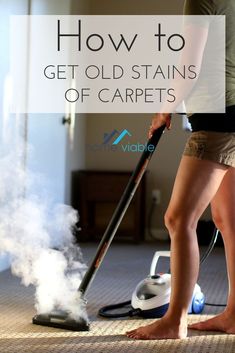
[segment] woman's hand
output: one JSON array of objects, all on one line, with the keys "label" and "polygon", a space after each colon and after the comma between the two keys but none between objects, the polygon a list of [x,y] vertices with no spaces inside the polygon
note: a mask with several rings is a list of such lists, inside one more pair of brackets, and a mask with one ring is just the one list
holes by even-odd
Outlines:
[{"label": "woman's hand", "polygon": [[171,114],[167,113],[156,113],[153,118],[152,120],[152,124],[150,126],[148,136],[149,134],[149,138],[151,138],[154,131],[163,125],[167,125],[166,126],[168,130],[171,128]]}]

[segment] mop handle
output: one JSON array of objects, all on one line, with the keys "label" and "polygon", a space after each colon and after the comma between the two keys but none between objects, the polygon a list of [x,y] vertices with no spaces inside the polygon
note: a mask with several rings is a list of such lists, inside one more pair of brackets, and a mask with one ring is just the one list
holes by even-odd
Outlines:
[{"label": "mop handle", "polygon": [[86,272],[84,276],[78,289],[82,296],[84,296],[88,288],[95,276],[96,272],[100,266],[108,249],[119,226],[133,197],[151,158],[165,128],[165,124],[156,130],[155,130],[151,138],[149,139],[145,149],[141,156],[139,161],[136,167],[131,176],[123,194],[119,202],[107,227],[98,247],[96,254],[92,262]]}]

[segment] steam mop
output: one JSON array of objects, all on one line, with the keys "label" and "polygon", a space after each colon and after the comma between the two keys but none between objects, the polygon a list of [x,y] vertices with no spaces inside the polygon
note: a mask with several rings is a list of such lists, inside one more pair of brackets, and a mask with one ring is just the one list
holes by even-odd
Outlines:
[{"label": "steam mop", "polygon": [[[78,289],[78,297],[81,301],[83,307],[86,305],[85,295],[89,286],[94,278],[97,271],[100,266],[109,247],[124,216],[128,207],[145,172],[156,147],[165,129],[165,125],[154,131],[152,136],[148,141],[145,149],[142,154],[138,163],[130,179],[120,200],[108,225],[99,245],[95,256],[87,271],[84,276]],[[58,328],[76,331],[89,331],[89,323],[82,317],[77,320],[72,318],[71,313],[62,311],[55,311],[47,314],[41,314],[34,316],[32,322],[34,324]]]}]

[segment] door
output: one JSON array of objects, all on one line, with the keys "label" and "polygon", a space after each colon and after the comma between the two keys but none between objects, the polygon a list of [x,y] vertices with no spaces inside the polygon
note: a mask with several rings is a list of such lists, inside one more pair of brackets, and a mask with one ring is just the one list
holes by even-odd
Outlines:
[{"label": "door", "polygon": [[[37,195],[46,190],[47,196],[56,203],[65,203],[66,169],[67,130],[67,126],[62,124],[63,114],[28,114],[27,131],[27,137],[30,148],[30,152],[27,157],[27,167],[37,175],[41,175],[41,185],[37,183],[37,190],[34,190]],[[69,14],[70,10],[70,1],[54,0],[31,0],[30,9],[30,15],[37,15],[62,14]],[[28,55],[32,55],[34,40],[34,32],[31,31],[30,36],[30,42],[29,46],[31,51]]]},{"label": "door", "polygon": [[[4,174],[7,175],[4,166],[4,156],[12,152],[13,146],[18,141],[13,141],[12,137],[17,127],[24,129],[24,116],[20,116],[21,124],[18,124],[19,117],[9,114],[10,87],[9,82],[9,29],[10,15],[23,15],[28,14],[28,0],[0,0],[0,181],[1,193],[0,206],[4,199],[2,192],[9,186],[5,185]],[[2,271],[9,267],[9,261],[8,256],[0,251],[0,271]]]},{"label": "door", "polygon": [[[70,1],[58,0],[0,0],[0,109],[1,113],[0,118],[0,161],[1,162],[3,142],[9,137],[8,152],[12,151],[14,145],[16,145],[16,137],[21,133],[25,141],[25,147],[29,144],[30,148],[24,148],[23,154],[21,156],[24,167],[31,170],[39,177],[40,183],[34,184],[32,192],[38,195],[47,192],[49,199],[53,198],[54,203],[70,203],[70,189],[71,169],[76,169],[84,167],[84,158],[85,118],[81,116],[77,116],[73,126],[73,132],[70,126],[62,124],[63,114],[50,114],[10,115],[8,110],[9,88],[7,77],[9,70],[9,21],[10,15],[45,14],[70,14]],[[9,265],[8,257],[0,252],[0,270],[6,269]],[[28,46],[22,49],[26,57],[29,57]],[[71,133],[74,133],[74,139],[73,144],[71,144]],[[0,185],[1,181],[2,171],[0,162]],[[25,191],[29,193],[27,186]],[[8,135],[11,130],[12,136]]]},{"label": "door", "polygon": [[[66,124],[62,124],[63,118],[63,114],[29,114],[28,118],[27,135],[28,141],[32,147],[32,153],[27,156],[27,166],[36,173],[42,174],[49,196],[53,198],[54,202],[59,203],[65,203],[70,204],[71,194],[71,170],[84,168],[85,164],[85,131],[86,123],[84,115],[76,115],[73,120],[71,125]],[[79,1],[73,0],[69,1],[59,0],[30,0],[30,13],[33,15],[49,15],[62,14],[66,15],[70,14],[83,13],[88,10],[88,0],[83,0]],[[35,192],[40,193],[40,185]],[[33,39],[32,32],[31,34],[31,42]]]}]

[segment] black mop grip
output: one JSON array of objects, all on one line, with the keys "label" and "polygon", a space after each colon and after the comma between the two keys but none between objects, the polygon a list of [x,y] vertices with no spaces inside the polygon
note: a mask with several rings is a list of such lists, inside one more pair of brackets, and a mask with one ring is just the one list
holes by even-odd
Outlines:
[{"label": "black mop grip", "polygon": [[111,219],[101,240],[94,258],[83,278],[79,287],[78,291],[83,295],[85,294],[100,265],[101,264],[106,253],[121,222],[138,186],[151,158],[158,143],[165,128],[165,125],[158,128],[160,129],[155,130],[152,136],[148,141],[146,148],[142,154],[138,163],[130,178],[128,183],[122,196],[115,210]]}]

